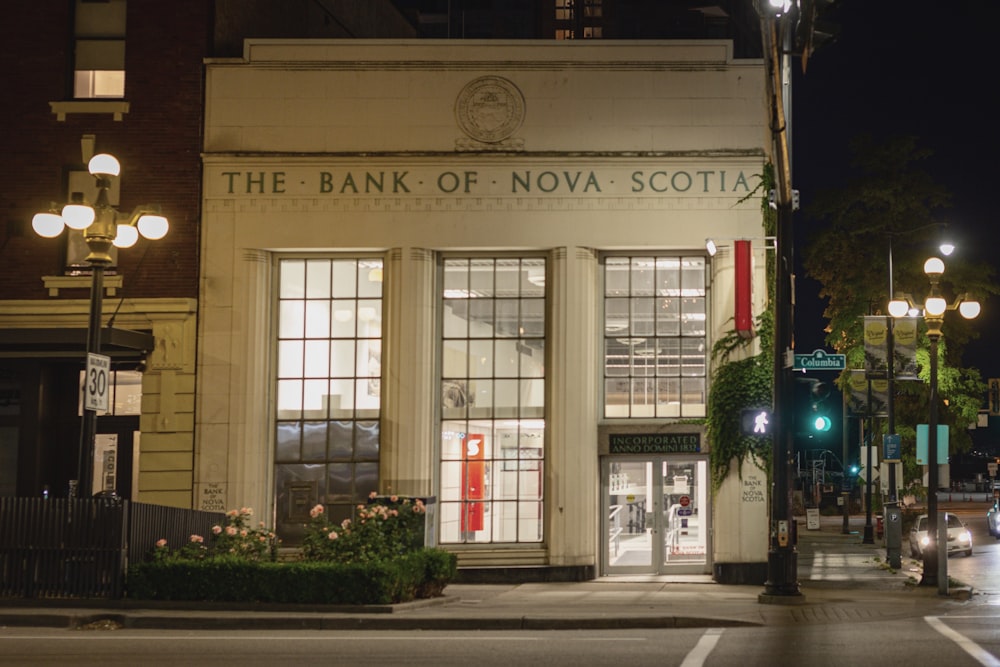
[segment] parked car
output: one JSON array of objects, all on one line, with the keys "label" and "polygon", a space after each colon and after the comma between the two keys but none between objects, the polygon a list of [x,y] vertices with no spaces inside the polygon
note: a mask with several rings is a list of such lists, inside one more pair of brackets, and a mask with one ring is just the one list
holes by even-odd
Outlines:
[{"label": "parked car", "polygon": [[[972,555],[972,535],[956,514],[946,513],[945,518],[947,529],[947,553],[963,552],[967,557]],[[915,558],[922,558],[922,552],[930,543],[928,532],[928,515],[924,514],[918,517],[914,523],[909,535],[909,543],[911,556]]]},{"label": "parked car", "polygon": [[1000,500],[995,500],[993,504],[988,511],[986,516],[987,522],[987,526],[989,534],[997,539],[1000,539]]}]

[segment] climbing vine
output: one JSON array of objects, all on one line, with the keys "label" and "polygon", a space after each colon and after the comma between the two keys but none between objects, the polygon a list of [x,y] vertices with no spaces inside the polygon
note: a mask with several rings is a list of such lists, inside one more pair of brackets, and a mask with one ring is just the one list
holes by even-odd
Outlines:
[{"label": "climbing vine", "polygon": [[[775,253],[766,253],[766,277],[769,307],[756,318],[757,339],[740,337],[736,331],[730,331],[713,345],[712,354],[713,367],[711,389],[708,401],[706,427],[708,439],[711,443],[710,460],[713,489],[717,489],[723,480],[729,475],[732,463],[736,461],[740,471],[744,462],[751,456],[768,470],[771,457],[771,441],[769,437],[742,435],[740,422],[743,409],[771,406],[773,401],[774,279]],[[746,198],[761,197],[763,228],[766,236],[773,237],[776,229],[776,216],[768,201],[768,193],[772,190],[774,181],[772,165],[766,164],[757,188]],[[757,352],[751,355],[755,342],[757,346]]]}]

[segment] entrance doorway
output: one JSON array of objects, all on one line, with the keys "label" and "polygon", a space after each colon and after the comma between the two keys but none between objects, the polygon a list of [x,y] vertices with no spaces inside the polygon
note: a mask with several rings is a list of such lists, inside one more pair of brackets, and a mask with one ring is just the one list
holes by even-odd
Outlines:
[{"label": "entrance doorway", "polygon": [[712,570],[709,556],[710,510],[708,503],[708,457],[678,456],[636,457],[627,456],[605,457],[602,461],[602,514],[604,542],[603,574],[709,574]]}]

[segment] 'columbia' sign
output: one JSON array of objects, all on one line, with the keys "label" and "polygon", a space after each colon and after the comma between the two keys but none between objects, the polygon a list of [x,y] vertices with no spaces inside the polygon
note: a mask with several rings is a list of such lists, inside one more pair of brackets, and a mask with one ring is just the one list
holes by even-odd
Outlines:
[{"label": "'columbia' sign", "polygon": [[806,355],[798,354],[794,355],[794,370],[844,370],[846,367],[846,355],[842,354],[829,354],[822,350],[817,349],[810,355]]}]

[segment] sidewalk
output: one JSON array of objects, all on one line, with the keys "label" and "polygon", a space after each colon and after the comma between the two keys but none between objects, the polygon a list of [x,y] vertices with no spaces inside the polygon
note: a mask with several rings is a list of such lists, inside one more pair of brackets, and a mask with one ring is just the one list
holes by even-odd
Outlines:
[{"label": "sidewalk", "polygon": [[864,517],[851,516],[848,535],[843,534],[842,517],[822,517],[820,530],[806,530],[805,516],[799,519],[797,559],[801,595],[763,605],[759,599],[764,586],[730,586],[713,583],[709,576],[606,577],[586,582],[489,585],[449,585],[441,598],[387,606],[318,608],[263,605],[258,608],[202,603],[143,603],[131,601],[102,602],[101,607],[69,602],[0,600],[0,627],[208,629],[422,630],[601,629],[746,626],[884,619],[942,613],[963,604],[963,591],[946,598],[938,595],[935,588],[919,587],[919,564],[904,556],[901,571],[893,572],[887,567],[884,548],[879,544],[862,544]]}]

